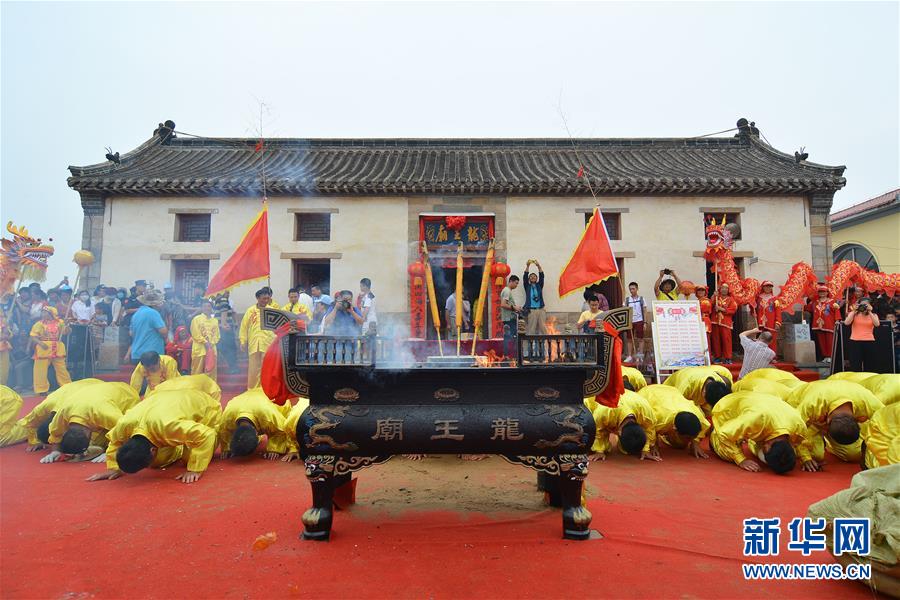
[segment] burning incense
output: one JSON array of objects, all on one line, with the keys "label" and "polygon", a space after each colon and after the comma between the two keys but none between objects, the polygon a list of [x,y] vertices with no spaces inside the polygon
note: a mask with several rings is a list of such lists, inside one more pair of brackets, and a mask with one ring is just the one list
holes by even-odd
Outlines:
[{"label": "burning incense", "polygon": [[457,251],[455,303],[456,305],[455,323],[457,331],[457,356],[460,356],[461,333],[461,329],[463,322],[463,259],[462,255],[463,249],[463,243],[459,241]]},{"label": "burning incense", "polygon": [[433,277],[428,253],[426,244],[423,240],[422,249],[425,271],[427,291],[434,325],[436,331],[440,355],[443,356],[443,351],[440,330],[441,321],[435,293]]},{"label": "burning incense", "polygon": [[494,258],[494,242],[492,238],[489,244],[485,260],[484,270],[483,271],[479,294],[476,304],[474,326],[474,332],[471,352],[472,356],[475,356],[477,337],[479,330],[483,325],[484,307],[486,303],[486,299],[490,276],[491,269]]}]

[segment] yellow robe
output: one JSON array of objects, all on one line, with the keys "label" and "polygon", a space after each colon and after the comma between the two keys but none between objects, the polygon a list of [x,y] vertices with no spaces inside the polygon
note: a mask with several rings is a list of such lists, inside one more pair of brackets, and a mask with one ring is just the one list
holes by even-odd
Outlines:
[{"label": "yellow robe", "polygon": [[833,381],[849,381],[857,383],[878,374],[871,372],[842,371],[831,375],[826,380]]},{"label": "yellow robe", "polygon": [[[273,331],[261,329],[261,319],[260,310],[257,305],[253,305],[245,312],[241,322],[239,333],[239,339],[242,346],[246,344],[248,354],[259,353],[264,353],[274,341],[276,337]],[[270,307],[277,308],[277,304],[272,303]]]},{"label": "yellow robe", "polygon": [[126,412],[140,401],[140,396],[129,384],[122,382],[105,382],[82,388],[71,393],[65,403],[58,407],[50,426],[50,443],[59,443],[71,423],[85,426],[93,432],[102,434],[93,437],[97,445],[104,448],[107,444],[106,433],[113,428]]},{"label": "yellow robe", "polygon": [[28,430],[18,423],[18,415],[21,410],[23,403],[21,396],[10,388],[4,385],[0,385],[0,447],[4,447],[25,441],[28,437]]},{"label": "yellow robe", "polygon": [[207,468],[217,446],[217,432],[221,417],[221,404],[204,391],[190,389],[162,391],[157,390],[152,396],[139,403],[126,413],[107,435],[109,442],[106,456],[108,469],[117,470],[116,454],[119,448],[134,435],[146,437],[158,450],[154,466],[163,466],[172,462],[173,451],[163,452],[166,448],[177,448],[175,454],[183,454],[187,458],[187,471],[202,472]]},{"label": "yellow robe", "polygon": [[103,381],[93,378],[88,378],[66,384],[51,393],[24,417],[17,422],[27,430],[29,444],[34,445],[40,443],[36,435],[37,428],[60,406],[67,402],[70,397],[81,388],[103,383]]},{"label": "yellow robe", "polygon": [[828,428],[827,421],[828,415],[842,404],[851,403],[854,416],[859,423],[865,423],[883,405],[871,392],[860,385],[846,380],[824,380],[812,382],[802,388],[799,388],[788,397],[787,402],[796,408],[807,425],[811,430],[808,434],[814,459],[821,461],[824,457],[824,451],[826,447],[837,457],[848,462],[858,462],[861,458],[861,439],[849,445],[840,444],[831,439],[827,432]]},{"label": "yellow robe", "polygon": [[647,452],[655,444],[656,434],[655,420],[652,408],[646,399],[634,392],[627,390],[620,396],[618,407],[612,408],[599,404],[592,400],[593,406],[592,413],[597,429],[595,441],[592,447],[593,452],[609,453],[611,449],[609,438],[610,433],[617,433],[622,421],[632,415],[645,432],[648,440],[642,451]]},{"label": "yellow robe", "polygon": [[735,464],[740,465],[746,458],[740,447],[742,441],[749,441],[751,450],[776,437],[786,434],[802,463],[810,460],[807,436],[807,427],[797,410],[776,397],[756,392],[742,391],[730,394],[721,399],[712,410],[713,431],[711,435],[711,443],[717,450],[717,454],[731,459]]},{"label": "yellow robe", "polygon": [[236,396],[228,402],[223,412],[221,423],[219,427],[219,436],[222,452],[227,452],[230,447],[231,438],[237,426],[238,419],[247,418],[252,422],[258,434],[267,436],[266,451],[282,454],[288,452],[289,446],[288,436],[285,431],[285,413],[289,414],[290,404],[280,406],[272,402],[260,388],[254,388]]},{"label": "yellow robe", "polygon": [[708,415],[711,409],[703,396],[703,387],[708,378],[731,385],[732,381],[730,371],[727,378],[722,372],[724,368],[718,365],[706,367],[689,367],[678,370],[667,378],[664,384],[675,388],[686,398],[692,401]]},{"label": "yellow robe", "polygon": [[[63,341],[65,325],[63,319],[57,319],[58,323],[58,333],[55,335],[49,332],[43,321],[39,321],[34,324],[30,331],[30,337],[36,342],[34,349],[34,359],[48,359],[66,357],[66,348]],[[48,348],[42,348],[36,343],[42,341],[47,344]]]},{"label": "yellow robe", "polygon": [[623,366],[622,369],[623,378],[629,382],[634,389],[634,391],[638,391],[647,385],[647,382],[643,374],[637,368]]},{"label": "yellow robe", "polygon": [[735,383],[733,387],[733,391],[753,391],[775,396],[785,400],[791,393],[793,388],[780,381],[763,378],[756,378],[754,379],[744,378]]},{"label": "yellow robe", "polygon": [[792,373],[787,371],[771,367],[765,367],[767,368],[757,369],[749,373],[742,378],[742,381],[760,379],[765,379],[777,381],[789,387],[795,387],[796,383],[804,383]]},{"label": "yellow robe", "polygon": [[140,392],[144,379],[147,379],[147,392],[152,391],[157,386],[164,381],[171,380],[180,376],[177,361],[173,358],[167,355],[160,355],[160,360],[159,369],[155,372],[149,374],[140,362],[135,368],[130,379],[130,385]]},{"label": "yellow robe", "polygon": [[900,463],[900,456],[896,449],[900,449],[900,402],[896,402],[878,410],[870,419],[862,431],[866,444],[865,463],[868,468],[872,468]]},{"label": "yellow robe", "polygon": [[710,428],[710,423],[699,407],[691,401],[686,399],[678,390],[671,386],[656,384],[643,387],[638,394],[647,400],[653,411],[656,435],[671,447],[683,448],[688,445],[675,429],[675,418],[678,413],[687,412],[697,417],[700,423],[701,429],[693,441],[700,442],[707,434]]},{"label": "yellow robe", "polygon": [[305,315],[307,318],[307,320],[311,320],[312,316],[306,306],[299,302],[292,307],[289,302],[282,306],[282,310],[295,314],[300,315]]},{"label": "yellow robe", "polygon": [[[161,391],[196,390],[204,392],[212,397],[217,401],[221,402],[221,389],[217,382],[205,374],[190,375],[183,376],[160,383],[154,390],[154,394]],[[149,393],[147,397],[152,396]]]},{"label": "yellow robe", "polygon": [[900,403],[900,374],[879,374],[864,379],[858,383],[870,391],[885,405]]},{"label": "yellow robe", "polygon": [[194,317],[191,322],[190,331],[192,338],[192,349],[191,354],[192,358],[204,357],[206,354],[206,343],[212,344],[214,348],[220,339],[220,331],[218,319],[214,317],[208,317],[201,313]]},{"label": "yellow robe", "polygon": [[289,443],[289,452],[295,453],[299,452],[299,444],[297,440],[297,426],[303,413],[309,405],[309,400],[298,396],[297,402],[290,410],[285,420],[284,430],[287,435]]}]

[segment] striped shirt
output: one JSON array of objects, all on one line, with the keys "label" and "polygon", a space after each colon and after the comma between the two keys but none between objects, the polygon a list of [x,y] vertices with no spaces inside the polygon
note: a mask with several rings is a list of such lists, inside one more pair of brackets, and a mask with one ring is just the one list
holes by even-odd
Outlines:
[{"label": "striped shirt", "polygon": [[739,379],[744,377],[749,373],[757,369],[768,367],[776,355],[774,351],[767,344],[752,339],[744,335],[739,336],[744,353],[742,368],[739,375]]}]

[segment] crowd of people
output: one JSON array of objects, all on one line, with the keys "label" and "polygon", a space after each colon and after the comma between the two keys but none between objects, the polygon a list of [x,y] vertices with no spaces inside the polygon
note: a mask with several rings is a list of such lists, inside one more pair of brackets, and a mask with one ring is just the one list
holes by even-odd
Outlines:
[{"label": "crowd of people", "polygon": [[[900,299],[890,297],[881,289],[868,297],[859,287],[852,287],[843,298],[831,298],[827,286],[819,284],[815,298],[807,298],[803,307],[804,318],[808,320],[816,343],[817,357],[827,364],[831,362],[835,324],[842,321],[851,328],[846,342],[847,354],[851,369],[861,371],[874,362],[874,329],[884,320],[888,321],[895,332],[895,362],[900,362]],[[673,269],[661,269],[653,287],[655,301],[698,300],[713,364],[733,365],[736,320],[739,306],[724,282],[711,292],[707,285],[686,285]],[[519,330],[519,320],[525,323],[524,331],[530,335],[547,333],[543,295],[544,275],[539,262],[533,259],[528,261],[522,278],[511,274],[500,296],[501,314],[506,338],[514,337]],[[738,334],[745,362],[749,350],[757,347],[752,342],[762,342],[770,348],[772,354],[755,351],[757,363],[767,356],[770,363],[775,357],[779,329],[782,325],[783,309],[776,306],[773,282],[766,280],[761,283],[760,292],[750,310],[751,328]],[[641,361],[645,354],[645,323],[651,319],[650,306],[640,294],[638,282],[628,283],[628,293],[622,305],[632,310],[632,332],[626,338],[626,362]],[[595,284],[584,290],[584,305],[575,326],[580,333],[593,333],[602,328],[602,317],[610,308],[609,301]],[[538,272],[530,270],[533,264]]]}]

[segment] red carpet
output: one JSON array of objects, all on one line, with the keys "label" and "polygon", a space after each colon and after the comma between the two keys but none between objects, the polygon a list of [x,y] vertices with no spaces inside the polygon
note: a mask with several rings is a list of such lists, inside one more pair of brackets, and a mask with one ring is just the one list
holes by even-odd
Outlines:
[{"label": "red carpet", "polygon": [[[847,486],[857,467],[832,460],[824,473],[752,474],[713,458],[703,461],[670,450],[659,465],[619,455],[591,466],[587,504],[604,539],[579,542],[561,541],[561,517],[556,510],[540,507],[540,495],[533,490],[534,473],[496,458],[474,464],[445,457],[416,462],[399,459],[360,472],[357,506],[337,514],[331,543],[300,542],[300,516],[310,503],[309,489],[299,464],[270,463],[257,458],[241,462],[215,460],[200,482],[187,486],[172,479],[182,468],[145,472],[110,482],[84,482],[85,477],[105,467],[91,464],[38,464],[41,453],[28,454],[21,445],[0,450],[0,560],[0,595],[4,598],[120,598],[127,597],[262,598],[283,597],[324,598],[597,597],[625,598],[742,597],[872,597],[865,587],[851,582],[745,582],[741,576],[742,519],[750,516],[791,518],[804,515],[809,504]],[[779,562],[832,562],[829,553],[814,553],[809,559],[786,551],[786,527]],[[263,551],[251,550],[256,536],[275,531],[279,540]]]}]

